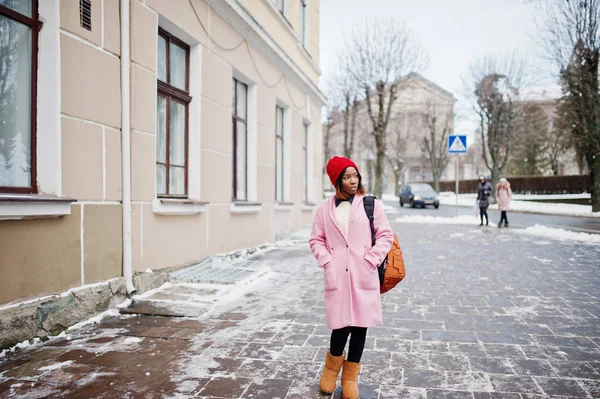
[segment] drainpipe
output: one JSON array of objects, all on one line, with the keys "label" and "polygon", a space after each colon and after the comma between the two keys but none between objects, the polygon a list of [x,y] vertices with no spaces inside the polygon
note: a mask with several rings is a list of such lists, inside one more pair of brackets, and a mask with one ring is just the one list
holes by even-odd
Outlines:
[{"label": "drainpipe", "polygon": [[121,44],[121,95],[122,145],[122,220],[123,270],[123,276],[125,280],[127,293],[131,294],[135,292],[135,288],[132,281],[132,222],[131,199],[131,148],[130,125],[130,56],[129,52],[130,46],[130,0],[120,0]]}]

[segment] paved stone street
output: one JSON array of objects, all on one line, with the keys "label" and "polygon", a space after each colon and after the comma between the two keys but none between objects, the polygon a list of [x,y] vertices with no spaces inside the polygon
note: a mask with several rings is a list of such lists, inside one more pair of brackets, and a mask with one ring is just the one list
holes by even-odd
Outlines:
[{"label": "paved stone street", "polygon": [[[587,244],[555,241],[519,234],[516,229],[476,228],[465,226],[392,223],[404,250],[408,276],[400,286],[384,296],[384,327],[369,329],[360,382],[361,399],[456,398],[484,399],[501,398],[529,399],[545,397],[600,398],[600,247]],[[210,312],[199,317],[169,317],[142,315],[121,315],[70,333],[68,339],[54,339],[43,345],[11,356],[0,363],[0,397],[13,398],[275,398],[298,399],[323,398],[318,389],[318,379],[328,345],[329,332],[324,323],[321,273],[305,243],[278,247],[259,256],[260,262],[273,270],[241,292],[226,291]],[[153,298],[186,300],[203,292],[193,286],[175,286]],[[136,312],[153,314],[142,306]],[[332,397],[341,398],[339,390]]]}]

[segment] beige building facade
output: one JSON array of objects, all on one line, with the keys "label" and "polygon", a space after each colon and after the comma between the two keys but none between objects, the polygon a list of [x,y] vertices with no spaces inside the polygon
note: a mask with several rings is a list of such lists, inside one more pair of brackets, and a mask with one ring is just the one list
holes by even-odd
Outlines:
[{"label": "beige building facade", "polygon": [[1,115],[0,142],[0,305],[122,277],[131,280],[131,273],[184,265],[217,254],[270,242],[280,233],[310,223],[316,203],[322,198],[322,151],[321,108],[325,100],[319,89],[319,0],[8,0],[0,5],[0,55],[8,68],[0,76],[0,109],[8,110]]}]

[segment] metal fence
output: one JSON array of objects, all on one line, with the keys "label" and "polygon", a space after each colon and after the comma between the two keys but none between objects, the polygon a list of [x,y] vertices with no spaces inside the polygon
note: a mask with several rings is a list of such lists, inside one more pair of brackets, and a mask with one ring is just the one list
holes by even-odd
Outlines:
[{"label": "metal fence", "polygon": [[[568,176],[523,176],[507,178],[511,185],[512,192],[516,194],[572,194],[589,193],[590,183],[589,175],[572,175]],[[466,193],[476,193],[479,180],[461,180],[459,183],[459,191],[461,194]],[[439,192],[450,191],[455,192],[455,181],[442,181],[439,184]],[[434,182],[429,182],[432,186]]]}]

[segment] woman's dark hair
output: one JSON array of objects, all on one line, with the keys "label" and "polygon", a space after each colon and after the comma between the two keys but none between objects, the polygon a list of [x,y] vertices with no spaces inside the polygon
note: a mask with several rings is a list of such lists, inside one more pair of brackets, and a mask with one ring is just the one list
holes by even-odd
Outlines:
[{"label": "woman's dark hair", "polygon": [[[347,168],[340,173],[340,174],[336,182],[335,188],[336,190],[336,198],[343,200],[347,200],[350,196],[342,190],[342,180]],[[357,171],[358,176],[359,180],[357,191],[357,194],[362,195],[366,195],[366,191],[362,185],[362,178],[359,172]]]}]

